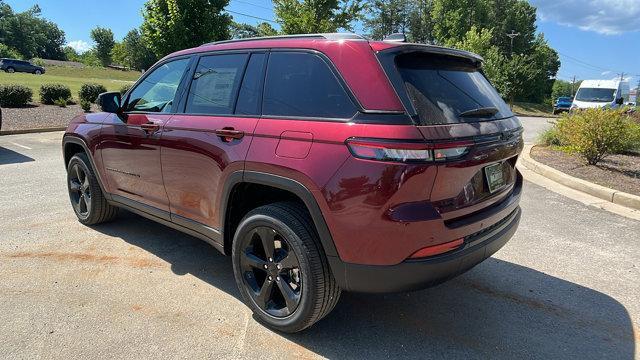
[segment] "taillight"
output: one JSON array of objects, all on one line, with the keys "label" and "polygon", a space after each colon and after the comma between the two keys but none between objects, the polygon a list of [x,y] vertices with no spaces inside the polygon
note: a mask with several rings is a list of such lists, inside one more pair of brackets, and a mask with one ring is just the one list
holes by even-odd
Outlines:
[{"label": "taillight", "polygon": [[347,140],[347,145],[354,157],[371,160],[405,162],[427,162],[452,160],[465,155],[473,142],[468,141],[462,142],[445,142],[437,143],[415,142],[399,142],[386,140],[372,139],[354,139]]}]

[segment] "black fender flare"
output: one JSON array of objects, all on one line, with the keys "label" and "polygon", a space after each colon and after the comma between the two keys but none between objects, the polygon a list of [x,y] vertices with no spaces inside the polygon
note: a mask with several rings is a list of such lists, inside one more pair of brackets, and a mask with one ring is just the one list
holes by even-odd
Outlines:
[{"label": "black fender flare", "polygon": [[[82,138],[72,135],[65,134],[62,141],[63,159],[65,155],[67,144],[71,143],[73,144],[80,145],[84,150],[90,163],[103,194],[108,201],[112,200],[111,194],[107,192],[105,186],[104,188],[102,177],[95,164],[92,153],[90,151],[86,143]],[[66,167],[66,160],[65,165]]]},{"label": "black fender flare", "polygon": [[225,229],[227,222],[227,214],[228,202],[233,188],[240,183],[250,183],[268,186],[291,192],[302,200],[309,212],[318,234],[325,253],[328,257],[338,257],[338,255],[333,239],[320,208],[310,190],[301,183],[295,180],[277,175],[253,171],[241,171],[239,170],[229,175],[224,185],[221,201],[220,219],[222,223],[221,230],[223,242],[226,238]]}]

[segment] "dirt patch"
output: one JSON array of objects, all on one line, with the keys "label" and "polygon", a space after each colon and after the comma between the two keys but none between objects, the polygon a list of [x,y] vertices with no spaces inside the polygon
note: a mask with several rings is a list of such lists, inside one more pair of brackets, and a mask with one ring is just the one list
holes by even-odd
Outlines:
[{"label": "dirt patch", "polygon": [[20,252],[7,255],[7,257],[15,259],[28,258],[43,259],[61,262],[76,261],[81,262],[104,263],[109,263],[113,264],[117,263],[121,263],[137,269],[148,268],[161,268],[165,266],[163,262],[154,259],[121,257],[108,255],[99,255],[88,253],[75,253],[53,252]]},{"label": "dirt patch", "polygon": [[66,127],[73,118],[83,112],[79,105],[70,105],[64,108],[53,105],[32,105],[32,106],[21,108],[2,108],[2,124],[0,130],[5,131],[36,129],[58,127]]},{"label": "dirt patch", "polygon": [[617,190],[636,195],[640,195],[640,155],[631,154],[627,155],[611,155],[595,166],[586,164],[582,159],[575,155],[568,154],[558,150],[548,147],[536,146],[532,148],[531,157],[537,161],[570,175],[584,180]]}]

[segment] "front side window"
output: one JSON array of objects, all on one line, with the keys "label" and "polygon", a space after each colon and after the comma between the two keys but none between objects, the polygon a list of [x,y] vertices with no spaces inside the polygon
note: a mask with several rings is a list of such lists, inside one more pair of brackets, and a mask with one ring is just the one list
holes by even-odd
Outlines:
[{"label": "front side window", "polygon": [[220,55],[206,56],[201,58],[194,74],[187,101],[186,110],[187,113],[199,114],[220,115],[232,114],[234,109],[236,96],[242,77],[248,54],[229,54],[227,55]]},{"label": "front side window", "polygon": [[274,52],[269,56],[263,102],[263,115],[282,116],[345,119],[350,118],[358,111],[344,89],[327,64],[317,55],[306,53]]},{"label": "front side window", "polygon": [[183,75],[189,63],[189,59],[180,59],[163,64],[155,69],[140,82],[130,93],[127,106],[125,111],[135,111],[157,113],[163,112],[166,113],[172,111],[173,103],[177,90]]}]

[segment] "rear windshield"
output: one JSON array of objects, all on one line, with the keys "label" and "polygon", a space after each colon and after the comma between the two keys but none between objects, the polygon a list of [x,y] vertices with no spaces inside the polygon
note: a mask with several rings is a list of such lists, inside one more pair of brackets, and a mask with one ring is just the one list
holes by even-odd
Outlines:
[{"label": "rear windshield", "polygon": [[580,88],[576,95],[576,100],[580,101],[591,102],[613,102],[614,98],[615,89],[597,88]]},{"label": "rear windshield", "polygon": [[399,72],[403,80],[408,94],[418,114],[421,124],[428,125],[495,120],[513,116],[508,106],[478,68],[469,62],[451,57],[425,53],[410,53],[397,56],[395,61]]}]

